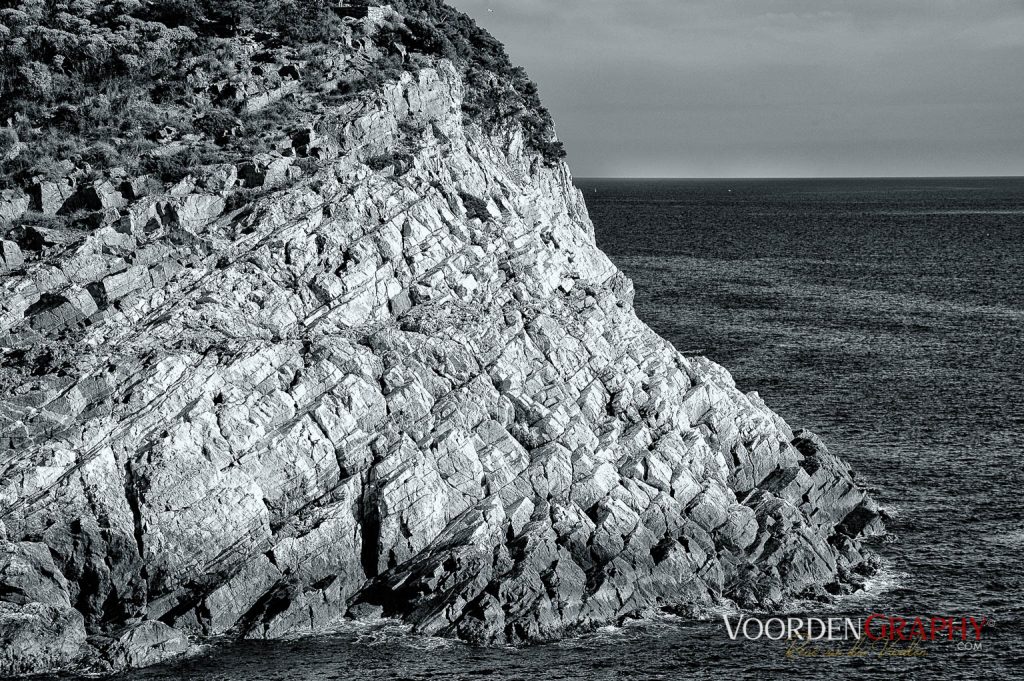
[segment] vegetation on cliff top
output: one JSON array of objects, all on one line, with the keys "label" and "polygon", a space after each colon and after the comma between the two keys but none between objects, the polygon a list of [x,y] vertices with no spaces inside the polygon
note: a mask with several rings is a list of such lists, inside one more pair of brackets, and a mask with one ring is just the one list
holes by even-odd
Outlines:
[{"label": "vegetation on cliff top", "polygon": [[[492,129],[514,119],[523,127],[528,147],[540,153],[549,161],[555,161],[566,156],[562,143],[554,138],[552,117],[541,102],[537,86],[523,68],[513,64],[502,44],[465,14],[448,6],[441,0],[395,0],[388,3],[406,17],[405,25],[393,31],[398,35],[385,37],[400,40],[412,50],[447,58],[462,66],[467,87],[464,109],[471,119],[481,123],[485,129]],[[367,4],[383,4],[379,1]]]},{"label": "vegetation on cliff top", "polygon": [[[157,0],[149,2],[138,0],[0,0],[0,187],[28,187],[40,178],[60,177],[70,166],[91,168],[93,173],[116,167],[129,175],[150,174],[164,181],[174,181],[194,166],[236,160],[258,152],[271,129],[286,126],[299,105],[290,94],[256,110],[230,88],[253,74],[237,72],[254,43],[265,52],[285,51],[308,65],[301,77],[303,87],[317,89],[317,61],[328,57],[345,30],[360,30],[361,24],[346,23],[331,3],[323,0]],[[372,87],[422,63],[417,55],[449,58],[461,68],[467,84],[466,117],[491,132],[516,123],[523,127],[529,147],[550,163],[565,155],[535,88],[523,70],[513,66],[500,43],[464,15],[436,0],[398,0],[389,4],[407,18],[385,23],[373,38],[386,55],[341,90],[350,96],[354,90]],[[160,143],[170,137],[191,140],[174,153],[163,153]],[[260,74],[272,87],[280,77],[266,67]],[[359,0],[363,6],[384,3]],[[211,90],[227,94],[208,96]]]}]

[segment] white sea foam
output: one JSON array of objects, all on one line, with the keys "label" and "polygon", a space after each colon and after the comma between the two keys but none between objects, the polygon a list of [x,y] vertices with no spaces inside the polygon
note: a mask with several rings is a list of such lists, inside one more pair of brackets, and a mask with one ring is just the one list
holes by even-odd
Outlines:
[{"label": "white sea foam", "polygon": [[1024,544],[1024,530],[996,534],[993,538],[993,541],[997,543],[1012,546],[1019,546]]},{"label": "white sea foam", "polygon": [[903,510],[902,506],[887,501],[885,505],[880,508],[885,514],[891,518],[897,518],[902,517],[904,511]]},{"label": "white sea foam", "polygon": [[900,588],[910,577],[909,573],[896,570],[889,561],[884,561],[876,573],[865,581],[864,589],[843,598],[839,601],[848,604],[875,599],[881,594]]}]

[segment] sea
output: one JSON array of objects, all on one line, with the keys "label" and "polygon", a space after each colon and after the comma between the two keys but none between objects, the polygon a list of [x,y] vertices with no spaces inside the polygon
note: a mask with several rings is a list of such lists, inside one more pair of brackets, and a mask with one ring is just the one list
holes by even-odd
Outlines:
[{"label": "sea", "polygon": [[[813,429],[846,461],[888,514],[888,535],[871,544],[883,565],[863,591],[832,604],[796,603],[782,613],[708,612],[697,618],[659,617],[634,621],[554,644],[522,648],[481,648],[446,640],[413,636],[397,624],[355,625],[330,635],[298,640],[213,646],[191,659],[124,675],[131,679],[299,680],[444,679],[790,679],[1024,679],[1024,182],[1024,178],[955,178],[951,179],[724,180],[579,180],[602,248],[635,283],[637,314],[683,353],[704,355],[729,368],[742,390],[755,390],[793,426]],[[805,618],[972,617],[985,622],[980,640],[882,644],[858,645],[851,641],[798,645],[785,641],[731,639],[723,617],[774,615]]]}]

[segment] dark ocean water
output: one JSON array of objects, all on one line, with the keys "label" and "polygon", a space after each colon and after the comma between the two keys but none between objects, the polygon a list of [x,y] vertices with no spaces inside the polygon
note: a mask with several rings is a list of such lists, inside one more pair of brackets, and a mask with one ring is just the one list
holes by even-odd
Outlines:
[{"label": "dark ocean water", "polygon": [[683,352],[699,351],[729,368],[743,390],[755,389],[794,427],[811,427],[849,462],[892,515],[890,539],[875,546],[886,566],[867,591],[830,606],[794,606],[807,615],[865,617],[873,612],[906,616],[988,617],[980,649],[960,650],[951,643],[926,644],[919,658],[878,657],[874,650],[861,657],[790,659],[784,643],[730,641],[720,616],[701,621],[668,618],[606,629],[586,637],[524,650],[476,648],[457,643],[412,637],[395,627],[353,628],[329,637],[216,649],[185,662],[132,674],[135,679],[524,679],[965,678],[1024,678],[1024,512],[1021,501],[1024,477],[1024,179],[736,181],[581,181],[602,247],[635,282],[638,314]]}]

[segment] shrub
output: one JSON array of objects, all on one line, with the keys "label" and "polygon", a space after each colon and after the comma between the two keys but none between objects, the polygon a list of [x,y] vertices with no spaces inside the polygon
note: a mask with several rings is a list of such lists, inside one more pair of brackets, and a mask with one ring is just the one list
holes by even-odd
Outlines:
[{"label": "shrub", "polygon": [[221,140],[228,136],[230,131],[242,125],[241,119],[233,112],[229,110],[221,108],[213,108],[194,122],[195,129],[217,140]]},{"label": "shrub", "polygon": [[413,162],[413,158],[411,154],[407,152],[392,152],[373,156],[366,160],[366,164],[375,172],[379,172],[390,167],[394,168],[396,174],[402,174],[411,168]]},{"label": "shrub", "polygon": [[19,144],[19,137],[14,129],[7,127],[0,127],[0,161],[11,160],[17,155]]},{"label": "shrub", "polygon": [[[235,37],[248,33],[268,47],[286,45],[310,60],[303,80],[316,72],[317,54],[325,54],[343,26],[327,0],[0,0],[0,121],[12,121],[0,134],[0,186],[26,185],[34,176],[66,173],[64,161],[153,172],[172,181],[186,175],[190,164],[224,159],[225,152],[243,157],[306,114],[288,99],[251,115],[240,115],[233,100],[216,107],[197,103],[196,94],[215,82],[240,78],[231,65],[245,50]],[[500,43],[465,15],[436,0],[388,0],[406,19],[383,26],[374,39],[384,48],[382,57],[326,98],[331,104],[380,87],[428,58],[448,58],[460,68],[467,84],[464,109],[467,119],[493,134],[517,125],[524,131],[527,145],[550,163],[565,155],[534,85],[523,70],[513,66]],[[223,146],[220,151],[202,143],[163,157],[147,158],[158,145],[160,130],[170,127],[180,136],[195,132]],[[32,153],[10,154],[17,139]],[[399,172],[406,166],[400,153],[396,158]],[[351,0],[365,4],[379,5],[379,0]]]},{"label": "shrub", "polygon": [[[555,138],[553,122],[549,112],[541,103],[537,86],[523,69],[513,64],[501,43],[466,15],[438,0],[386,0],[407,17],[403,27],[384,27],[378,37],[378,44],[401,40],[408,49],[452,60],[462,69],[467,86],[464,102],[464,111],[469,119],[491,133],[512,123],[522,126],[527,147],[541,155],[547,164],[553,164],[565,156],[564,146]],[[368,1],[363,4],[385,4],[376,0]]]},{"label": "shrub", "polygon": [[140,169],[143,173],[154,175],[166,183],[176,183],[188,176],[198,167],[226,162],[230,160],[230,155],[220,148],[213,146],[188,146],[167,154],[145,158],[140,165]]},{"label": "shrub", "polygon": [[115,146],[107,142],[95,142],[83,150],[81,154],[81,160],[91,165],[103,168],[107,168],[124,165],[125,158]]}]

